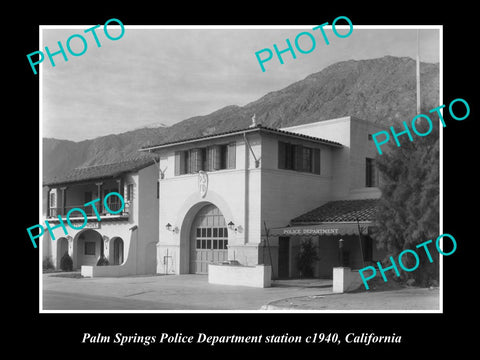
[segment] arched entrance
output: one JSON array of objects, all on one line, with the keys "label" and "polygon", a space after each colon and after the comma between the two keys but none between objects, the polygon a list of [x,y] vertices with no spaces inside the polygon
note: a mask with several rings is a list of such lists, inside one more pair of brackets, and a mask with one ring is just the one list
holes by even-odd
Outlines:
[{"label": "arched entrance", "polygon": [[220,262],[228,259],[228,252],[227,248],[228,242],[228,231],[224,216],[214,204],[209,204],[200,209],[195,218],[192,225],[190,239],[191,239],[190,248],[190,273],[205,274],[208,272],[208,263],[215,262]]},{"label": "arched entrance", "polygon": [[122,238],[118,237],[117,237],[113,239],[113,265],[120,265],[123,263],[124,259],[124,242]]},{"label": "arched entrance", "polygon": [[92,229],[87,229],[77,234],[77,246],[76,267],[79,268],[83,265],[96,265],[98,259],[103,253],[103,239],[101,235],[96,231]]},{"label": "arched entrance", "polygon": [[60,269],[61,258],[63,257],[65,253],[68,253],[68,239],[64,238],[66,237],[62,237],[57,240],[57,242],[56,263],[56,269]]}]

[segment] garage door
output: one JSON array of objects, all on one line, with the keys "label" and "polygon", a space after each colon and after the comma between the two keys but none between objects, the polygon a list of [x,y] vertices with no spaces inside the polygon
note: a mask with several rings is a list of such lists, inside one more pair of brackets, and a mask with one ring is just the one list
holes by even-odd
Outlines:
[{"label": "garage door", "polygon": [[228,233],[224,217],[216,206],[210,204],[201,209],[197,215],[193,224],[192,231],[190,272],[198,274],[207,274],[208,270],[208,263],[224,261],[228,259],[228,252],[227,248],[228,242]]}]

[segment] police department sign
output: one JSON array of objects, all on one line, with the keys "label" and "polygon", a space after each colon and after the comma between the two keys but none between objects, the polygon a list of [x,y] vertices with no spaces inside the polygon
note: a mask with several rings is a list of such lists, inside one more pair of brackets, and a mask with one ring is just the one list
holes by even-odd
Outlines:
[{"label": "police department sign", "polygon": [[286,235],[329,235],[338,234],[338,228],[310,228],[294,229],[290,229],[286,228],[288,229],[283,229],[283,234]]}]

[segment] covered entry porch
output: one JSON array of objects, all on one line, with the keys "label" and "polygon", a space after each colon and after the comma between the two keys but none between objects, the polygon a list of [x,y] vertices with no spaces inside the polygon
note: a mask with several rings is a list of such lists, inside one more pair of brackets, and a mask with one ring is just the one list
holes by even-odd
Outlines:
[{"label": "covered entry porch", "polygon": [[368,232],[370,224],[362,224],[359,231],[358,224],[352,223],[345,223],[341,224],[325,224],[307,225],[274,229],[271,230],[271,236],[278,236],[278,278],[281,279],[302,277],[298,265],[298,258],[302,249],[303,244],[309,242],[312,244],[317,256],[317,260],[312,263],[313,276],[319,278],[331,278],[334,267],[345,266],[355,269],[363,267],[365,263],[372,261],[373,251],[373,241]]},{"label": "covered entry porch", "polygon": [[333,267],[343,266],[357,269],[362,268],[371,262],[383,258],[383,251],[378,249],[372,236],[372,232],[374,225],[374,216],[378,202],[378,199],[350,200],[329,202],[309,212],[291,220],[288,226],[268,230],[270,236],[278,239],[278,257],[276,279],[298,278],[305,275],[300,272],[298,264],[299,256],[306,243],[311,244],[317,257],[311,264],[312,276],[316,278],[332,278]]}]

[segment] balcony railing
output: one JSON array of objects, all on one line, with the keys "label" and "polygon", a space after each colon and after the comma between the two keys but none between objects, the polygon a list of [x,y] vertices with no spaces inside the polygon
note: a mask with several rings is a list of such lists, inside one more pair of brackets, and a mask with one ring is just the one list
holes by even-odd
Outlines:
[{"label": "balcony railing", "polygon": [[[95,210],[90,205],[86,207],[82,205],[71,205],[64,207],[50,207],[48,210],[48,218],[56,218],[61,214],[62,218],[66,216],[71,209],[76,208],[82,209],[86,214],[88,216],[95,216]],[[121,213],[115,214],[111,214],[101,203],[95,203],[98,212],[101,217],[105,216],[118,215],[128,215],[128,205],[126,203],[124,208]],[[113,212],[117,212],[122,206],[121,201],[109,201],[107,204],[109,209]],[[83,215],[78,211],[76,211],[71,214],[71,217],[80,217]]]}]

